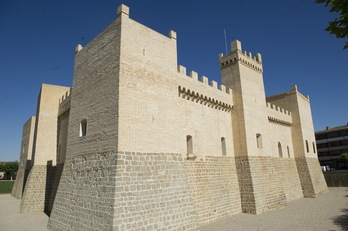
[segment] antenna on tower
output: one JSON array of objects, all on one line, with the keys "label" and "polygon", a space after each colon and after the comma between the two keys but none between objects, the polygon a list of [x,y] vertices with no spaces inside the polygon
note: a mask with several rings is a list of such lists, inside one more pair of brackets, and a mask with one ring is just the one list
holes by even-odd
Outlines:
[{"label": "antenna on tower", "polygon": [[225,42],[226,56],[227,54],[227,40],[226,35],[226,31],[224,28],[224,34]]}]

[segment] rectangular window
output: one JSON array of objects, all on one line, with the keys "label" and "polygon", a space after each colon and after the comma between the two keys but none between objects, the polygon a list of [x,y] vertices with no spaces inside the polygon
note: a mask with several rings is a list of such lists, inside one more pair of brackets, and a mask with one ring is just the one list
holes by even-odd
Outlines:
[{"label": "rectangular window", "polygon": [[87,128],[87,121],[88,120],[84,119],[80,122],[80,130],[79,137],[81,137],[86,136]]},{"label": "rectangular window", "polygon": [[223,137],[221,137],[221,141],[222,153],[223,156],[226,156],[226,145],[225,138]]},{"label": "rectangular window", "polygon": [[189,154],[193,154],[193,145],[192,136],[188,135],[187,135],[186,139],[187,149],[187,153]]}]

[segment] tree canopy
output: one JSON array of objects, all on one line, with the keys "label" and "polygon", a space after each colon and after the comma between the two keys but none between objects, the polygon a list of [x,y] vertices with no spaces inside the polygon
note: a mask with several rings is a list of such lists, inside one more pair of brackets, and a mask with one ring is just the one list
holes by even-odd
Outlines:
[{"label": "tree canopy", "polygon": [[341,159],[345,162],[348,162],[348,153],[342,153],[341,155]]},{"label": "tree canopy", "polygon": [[334,19],[335,20],[329,22],[329,25],[325,30],[332,34],[336,35],[337,38],[346,38],[347,40],[344,45],[344,49],[348,49],[348,0],[315,0],[315,4],[316,3],[320,4],[325,3],[325,7],[329,7],[330,8],[330,12],[334,12],[338,13],[338,17]]},{"label": "tree canopy", "polygon": [[15,174],[18,170],[18,162],[7,162],[7,163],[0,165],[0,172],[5,172],[5,174]]}]

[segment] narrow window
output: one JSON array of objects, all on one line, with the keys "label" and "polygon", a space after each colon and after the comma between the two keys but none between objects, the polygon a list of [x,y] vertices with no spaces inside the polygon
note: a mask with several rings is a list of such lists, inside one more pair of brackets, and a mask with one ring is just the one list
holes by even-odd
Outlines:
[{"label": "narrow window", "polygon": [[289,146],[287,146],[287,151],[289,159],[290,157],[290,153]]},{"label": "narrow window", "polygon": [[221,141],[222,153],[223,156],[226,156],[226,147],[225,138],[223,137],[221,137]]},{"label": "narrow window", "polygon": [[316,153],[316,149],[315,144],[316,143],[312,142],[313,148],[313,152]]},{"label": "narrow window", "polygon": [[306,140],[306,150],[308,154],[309,152],[308,140]]},{"label": "narrow window", "polygon": [[257,148],[261,149],[262,147],[263,149],[262,142],[262,135],[258,133],[256,135]]},{"label": "narrow window", "polygon": [[87,128],[87,121],[88,120],[84,119],[80,122],[80,130],[79,137],[81,137],[86,136]]},{"label": "narrow window", "polygon": [[193,152],[193,145],[192,136],[188,135],[187,134],[186,140],[187,148],[187,152],[188,154],[192,154]]},{"label": "narrow window", "polygon": [[282,158],[283,156],[282,151],[282,147],[280,142],[278,142],[278,147],[279,157]]}]

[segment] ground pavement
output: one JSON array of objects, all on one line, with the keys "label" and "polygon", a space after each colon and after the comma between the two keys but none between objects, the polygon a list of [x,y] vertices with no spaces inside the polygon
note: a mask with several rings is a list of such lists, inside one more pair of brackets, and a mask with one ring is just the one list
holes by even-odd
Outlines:
[{"label": "ground pavement", "polygon": [[[340,188],[329,188],[329,192],[314,199],[309,198],[297,200],[289,203],[287,207],[270,212],[258,215],[244,214],[238,214],[198,229],[202,231],[294,231],[348,231],[348,187],[342,187]],[[19,214],[20,201],[7,194],[0,194],[0,231],[47,231],[47,225],[48,217],[43,213],[33,213]]]}]

